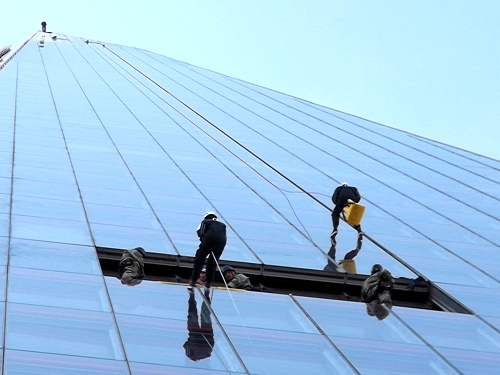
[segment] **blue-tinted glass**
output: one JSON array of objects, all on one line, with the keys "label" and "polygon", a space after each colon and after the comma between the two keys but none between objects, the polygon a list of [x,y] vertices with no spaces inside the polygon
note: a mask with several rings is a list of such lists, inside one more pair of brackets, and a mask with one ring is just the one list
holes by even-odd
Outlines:
[{"label": "blue-tinted glass", "polygon": [[334,343],[360,373],[365,374],[455,374],[459,373],[452,367],[441,357],[425,345],[414,345],[398,342],[399,343],[346,338],[332,337]]},{"label": "blue-tinted glass", "polygon": [[[244,372],[239,361],[221,330],[213,320],[211,324],[213,331],[213,336],[207,326],[201,328],[201,317],[199,318],[200,328],[190,335],[187,326],[187,320],[173,320],[131,315],[117,314],[117,319],[127,356],[128,361],[196,368],[200,371],[211,369],[220,371],[227,370],[238,372]],[[188,314],[187,301],[188,297],[185,295],[186,301],[185,313]],[[196,313],[201,315],[201,302]]]},{"label": "blue-tinted glass", "polygon": [[16,165],[15,170],[15,178],[26,179],[40,181],[59,183],[66,184],[71,184],[75,181],[73,173],[69,170],[61,170],[49,168],[34,167],[32,166]]},{"label": "blue-tinted glass", "polygon": [[91,230],[97,247],[106,247],[124,249],[133,248],[139,246],[143,247],[149,252],[172,254],[176,254],[176,250],[164,231],[139,228],[117,226],[111,225],[95,224],[91,224]]},{"label": "blue-tinted glass", "polygon": [[[0,194],[0,215],[5,215],[9,213],[10,212],[11,202],[10,194]],[[1,181],[1,177],[0,179]]]},{"label": "blue-tinted glass", "polygon": [[421,344],[420,340],[407,328],[397,319],[390,314],[386,319],[380,321],[374,316],[369,315],[366,304],[362,303],[341,301],[325,300],[313,298],[300,297],[296,297],[298,302],[327,335],[334,337],[345,337],[375,341],[397,342],[413,344]]},{"label": "blue-tinted glass", "polygon": [[[0,345],[0,347],[3,347],[3,336],[5,333],[4,329],[5,315],[5,304],[4,302],[0,302],[0,319],[1,317],[0,326],[0,332],[2,332],[2,334],[0,336],[2,339],[2,345]],[[2,301],[4,300],[3,298]]]},{"label": "blue-tinted glass", "polygon": [[151,210],[147,210],[123,207],[104,205],[86,204],[85,207],[90,222],[93,223],[108,224],[120,226],[142,228],[156,230],[161,230],[162,228],[155,215]]},{"label": "blue-tinted glass", "polygon": [[77,202],[81,200],[76,185],[48,182],[29,180],[15,180],[14,185],[14,194],[35,197],[51,199],[56,199]]},{"label": "blue-tinted glass", "polygon": [[5,301],[6,299],[6,289],[7,281],[6,270],[6,266],[0,266],[0,285],[2,285],[2,287],[0,289],[0,301]]},{"label": "blue-tinted glass", "polygon": [[500,330],[500,317],[496,317],[482,316],[483,319],[488,323],[494,327],[498,330]]},{"label": "blue-tinted glass", "polygon": [[[134,375],[176,375],[180,374],[185,375],[196,375],[200,374],[200,369],[198,368],[183,367],[171,366],[157,365],[145,363],[134,362],[130,362],[130,366],[131,370]],[[221,370],[221,371],[209,369],[203,369],[202,371],[204,375],[210,375],[239,374],[239,372],[233,371],[227,371]]]},{"label": "blue-tinted glass", "polygon": [[8,246],[9,242],[7,237],[0,237],[0,266],[4,266],[7,265],[7,255],[9,248]]},{"label": "blue-tinted glass", "polygon": [[5,357],[4,370],[6,374],[42,374],[65,375],[69,374],[80,375],[125,375],[129,374],[125,361],[110,360],[94,358],[52,354],[13,350],[5,350]]},{"label": "blue-tinted glass", "polygon": [[9,234],[9,215],[7,214],[0,214],[0,236],[3,237],[7,237]]},{"label": "blue-tinted glass", "polygon": [[464,350],[445,348],[437,348],[438,352],[454,365],[460,372],[466,375],[472,375],[479,374],[492,375],[497,374],[500,364],[500,357],[498,353],[484,352],[473,350]]},{"label": "blue-tinted glass", "polygon": [[8,290],[10,302],[49,306],[100,311],[110,311],[110,307],[102,276],[81,274],[76,274],[68,272],[59,272],[11,267],[9,274],[9,281]]},{"label": "blue-tinted glass", "polygon": [[261,293],[232,291],[234,292],[216,290],[214,296],[212,305],[217,314],[218,318],[223,325],[233,325],[258,328],[292,331],[311,333],[317,333],[317,330],[309,320],[296,305],[289,296]]},{"label": "blue-tinted glass", "polygon": [[11,241],[10,265],[14,267],[42,269],[66,272],[100,275],[101,271],[100,267],[94,247],[50,242],[24,240],[13,238]]},{"label": "blue-tinted glass", "polygon": [[326,254],[311,245],[305,245],[277,243],[271,243],[267,241],[262,241],[249,239],[247,242],[251,248],[263,262],[268,265],[277,265],[285,267],[291,267],[311,269],[323,269],[327,262]]},{"label": "blue-tinted glass", "polygon": [[10,175],[10,169],[8,172],[6,167],[2,169],[3,164],[0,164],[0,171],[4,169],[5,169],[4,173],[0,173],[0,194],[7,195],[11,194],[10,193],[11,187],[11,183],[10,178],[6,178],[11,176]]},{"label": "blue-tinted glass", "polygon": [[239,326],[230,326],[224,325],[225,329],[250,373],[262,374],[266,373],[309,374],[328,374],[337,373],[346,374],[355,373],[347,362],[322,335],[318,334],[280,331]]},{"label": "blue-tinted glass", "polygon": [[12,236],[18,238],[46,241],[61,242],[85,245],[91,245],[92,241],[88,229],[87,224],[74,221],[63,220],[14,215],[12,217]]},{"label": "blue-tinted glass", "polygon": [[82,222],[86,223],[85,213],[81,202],[74,202],[62,200],[33,197],[23,196],[15,196],[13,200],[12,214],[16,215],[31,216],[56,219]]},{"label": "blue-tinted glass", "polygon": [[187,315],[187,296],[186,289],[180,286],[174,287],[170,285],[158,282],[147,281],[145,280],[137,286],[132,288],[122,285],[118,279],[114,278],[106,277],[106,284],[109,292],[113,307],[113,311],[116,313],[172,319],[185,320]]},{"label": "blue-tinted glass", "polygon": [[500,353],[500,338],[497,332],[478,319],[476,316],[463,314],[454,314],[439,312],[422,310],[397,308],[395,311],[405,322],[429,343],[436,347],[444,347],[462,349],[473,349],[479,351]]},{"label": "blue-tinted glass", "polygon": [[500,300],[500,288],[485,288],[460,285],[447,284],[441,283],[439,285],[442,289],[456,298],[470,308],[477,314],[495,317],[500,317],[500,312],[492,301]]},{"label": "blue-tinted glass", "polygon": [[92,203],[125,207],[129,207],[147,209],[149,206],[147,201],[143,195],[139,192],[114,189],[106,189],[91,187],[82,187],[81,190],[83,200],[85,204]]},{"label": "blue-tinted glass", "polygon": [[26,305],[9,303],[7,307],[6,342],[6,348],[26,351],[30,351],[120,360],[124,359],[123,353],[116,327],[110,313],[49,307],[36,305]]}]

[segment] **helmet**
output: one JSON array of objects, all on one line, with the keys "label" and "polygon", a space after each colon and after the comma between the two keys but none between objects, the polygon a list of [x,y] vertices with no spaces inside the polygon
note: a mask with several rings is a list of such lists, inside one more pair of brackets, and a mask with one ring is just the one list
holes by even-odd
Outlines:
[{"label": "helmet", "polygon": [[207,212],[204,217],[204,219],[208,219],[217,218],[217,214],[214,212]]},{"label": "helmet", "polygon": [[206,269],[204,266],[200,272],[202,273],[206,273]]},{"label": "helmet", "polygon": [[234,268],[228,265],[222,267],[221,271],[223,275],[227,272],[230,271],[236,272]]},{"label": "helmet", "polygon": [[372,267],[371,272],[372,275],[383,270],[383,269],[382,265],[378,264],[374,264]]},{"label": "helmet", "polygon": [[137,247],[132,250],[136,250],[141,253],[142,256],[144,257],[146,253],[144,249],[145,248],[139,247]]}]

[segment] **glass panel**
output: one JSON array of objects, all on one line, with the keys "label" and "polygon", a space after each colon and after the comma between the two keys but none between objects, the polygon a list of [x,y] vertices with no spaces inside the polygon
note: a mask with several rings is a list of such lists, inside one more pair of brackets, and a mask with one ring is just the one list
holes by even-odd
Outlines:
[{"label": "glass panel", "polygon": [[[130,367],[133,375],[198,375],[200,374],[200,369],[198,368],[167,366],[157,365],[142,363],[130,362]],[[203,375],[215,375],[234,374],[238,374],[241,372],[231,371],[219,371],[206,368],[202,370]]]},{"label": "glass panel", "polygon": [[50,242],[24,240],[13,238],[11,242],[10,266],[14,267],[42,269],[57,271],[101,275],[101,269],[94,247]]},{"label": "glass panel", "polygon": [[5,173],[1,173],[0,176],[0,192],[1,194],[5,194],[6,196],[10,196],[11,184],[11,179],[7,177],[10,177],[10,170],[7,170],[6,165],[2,164],[0,164],[0,171],[4,171],[2,170],[5,169]]},{"label": "glass panel", "polygon": [[334,337],[345,337],[375,341],[397,342],[415,344],[421,344],[421,340],[417,337],[396,318],[390,314],[386,319],[379,321],[375,317],[368,314],[367,305],[363,303],[328,300],[324,300],[315,298],[299,297],[295,297],[299,303],[327,335]]},{"label": "glass panel", "polygon": [[289,296],[272,294],[217,290],[214,291],[213,307],[217,314],[218,318],[223,325],[238,325],[249,327],[301,332],[310,333],[317,333],[318,331],[310,321],[297,306]]},{"label": "glass panel", "polygon": [[0,237],[8,237],[9,235],[9,214],[0,214]]},{"label": "glass panel", "polygon": [[9,249],[8,246],[9,242],[7,237],[0,237],[0,266],[5,266],[7,263],[7,254]]},{"label": "glass panel", "polygon": [[436,347],[445,347],[461,349],[468,349],[473,348],[477,351],[487,351],[500,353],[500,335],[476,317],[477,316],[462,314],[453,314],[441,312],[411,309],[395,308],[394,311],[409,325],[430,344]]},{"label": "glass panel", "polygon": [[124,227],[91,223],[91,230],[97,247],[106,247],[122,249],[130,249],[139,246],[143,247],[146,251],[151,252],[167,254],[177,254],[176,250],[164,231],[146,229],[142,228]]},{"label": "glass panel", "polygon": [[9,214],[11,205],[10,193],[8,194],[0,194],[0,215],[4,215]]},{"label": "glass panel", "polygon": [[85,207],[90,223],[96,223],[130,227],[142,228],[156,230],[162,230],[162,227],[152,210],[148,209],[138,209],[126,207],[111,206],[107,205],[86,204]]},{"label": "glass panel", "polygon": [[445,348],[437,348],[437,350],[459,370],[464,374],[468,375],[485,374],[497,374],[500,367],[500,356],[496,353],[482,352],[474,350],[464,350]]},{"label": "glass panel", "polygon": [[85,213],[81,202],[73,202],[64,200],[48,199],[34,197],[20,196],[14,196],[13,201],[13,215],[33,216],[63,220],[82,222],[86,223]]},{"label": "glass panel", "polygon": [[[200,303],[199,310],[195,312],[195,317],[200,314],[199,327],[191,333],[186,326],[186,321],[145,317],[138,318],[132,315],[117,314],[117,320],[127,355],[128,361],[196,368],[200,370],[211,369],[220,371],[227,370],[238,372],[244,372],[240,362],[231,348],[220,328],[216,323],[203,322],[201,309],[204,305]],[[209,332],[213,329],[213,335]]]},{"label": "glass panel", "polygon": [[6,299],[6,287],[7,283],[6,270],[6,266],[0,266],[0,286],[1,284],[0,291],[0,301],[5,301]]},{"label": "glass panel", "polygon": [[8,290],[10,302],[78,309],[102,311],[111,311],[102,276],[40,270],[10,267]]},{"label": "glass panel", "polygon": [[[35,167],[16,163],[15,170],[15,178],[28,180],[45,181],[43,182],[56,183],[67,184],[71,185],[75,180],[72,170],[68,169],[63,170],[57,169],[39,167]],[[48,149],[47,152],[51,152]]]},{"label": "glass panel", "polygon": [[85,245],[92,245],[93,243],[88,230],[87,224],[74,221],[62,220],[14,215],[12,217],[12,237],[45,241],[61,242]]},{"label": "glass panel", "polygon": [[125,375],[129,374],[125,361],[119,361],[94,358],[52,354],[31,352],[27,351],[6,350],[5,355],[4,374],[26,374],[76,375]]},{"label": "glass panel", "polygon": [[355,372],[344,358],[322,335],[305,333],[258,329],[254,328],[229,326],[223,326],[251,374],[295,374],[299,375],[310,374],[320,375],[341,374],[350,374]]},{"label": "glass panel", "polygon": [[112,303],[114,312],[125,314],[163,318],[176,319],[183,321],[186,319],[187,299],[186,288],[178,286],[174,287],[168,284],[144,280],[141,284],[133,288],[124,286],[120,282],[117,278],[105,277],[106,283]]},{"label": "glass panel", "polygon": [[111,314],[101,312],[58,308],[35,305],[26,305],[9,303],[7,307],[6,348],[20,350],[110,359],[125,360],[117,331]]},{"label": "glass panel", "polygon": [[86,187],[82,186],[81,191],[82,197],[85,204],[92,203],[107,205],[113,205],[123,207],[129,207],[146,209],[150,206],[147,201],[141,193],[136,191],[129,191],[113,189],[106,189],[91,187]]},{"label": "glass panel", "polygon": [[16,179],[14,182],[14,195],[20,195],[50,199],[67,200],[67,201],[80,202],[80,197],[76,184],[66,184],[45,182],[30,180],[24,180]]},{"label": "glass panel", "polygon": [[333,341],[361,374],[392,374],[396,375],[407,374],[457,374],[458,372],[451,367],[428,347],[421,345],[414,345],[403,343],[353,339],[347,338],[332,337]]},{"label": "glass panel", "polygon": [[490,301],[500,301],[500,288],[490,288],[466,286],[440,283],[439,285],[443,290],[451,295],[473,310],[476,314],[494,317],[500,317],[500,312],[496,305]]}]

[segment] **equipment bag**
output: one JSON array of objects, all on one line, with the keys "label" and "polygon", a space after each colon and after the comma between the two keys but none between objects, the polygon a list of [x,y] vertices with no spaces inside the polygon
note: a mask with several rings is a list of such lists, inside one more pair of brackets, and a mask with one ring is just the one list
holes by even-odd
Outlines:
[{"label": "equipment bag", "polygon": [[357,203],[352,203],[345,207],[344,208],[345,220],[350,224],[354,226],[359,225],[360,225],[365,210],[365,206],[361,205]]}]

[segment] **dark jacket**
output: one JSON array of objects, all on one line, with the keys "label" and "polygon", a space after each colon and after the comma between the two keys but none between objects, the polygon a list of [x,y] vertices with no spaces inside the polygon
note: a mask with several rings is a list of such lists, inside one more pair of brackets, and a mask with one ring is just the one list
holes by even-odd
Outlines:
[{"label": "dark jacket", "polygon": [[391,274],[388,270],[383,270],[373,274],[365,280],[362,286],[361,293],[361,301],[369,303],[374,301],[381,304],[384,303],[392,303],[391,293],[394,282],[394,280]]},{"label": "dark jacket", "polygon": [[253,287],[249,279],[250,278],[245,275],[240,273],[241,274],[236,274],[234,278],[229,281],[228,286],[228,287],[238,289],[253,290]]},{"label": "dark jacket", "polygon": [[143,251],[145,250],[140,251],[136,249],[128,250],[124,251],[118,267],[119,277],[122,283],[122,284],[134,286],[140,284],[145,275],[144,274],[144,268]]},{"label": "dark jacket", "polygon": [[226,226],[224,223],[220,222],[215,219],[204,219],[197,230],[197,234],[201,242],[207,245],[212,245],[220,247],[224,247],[227,241]]},{"label": "dark jacket", "polygon": [[344,206],[349,199],[357,203],[361,200],[361,196],[357,188],[352,186],[342,185],[336,188],[332,196],[332,201],[336,206],[341,205],[339,206]]}]

